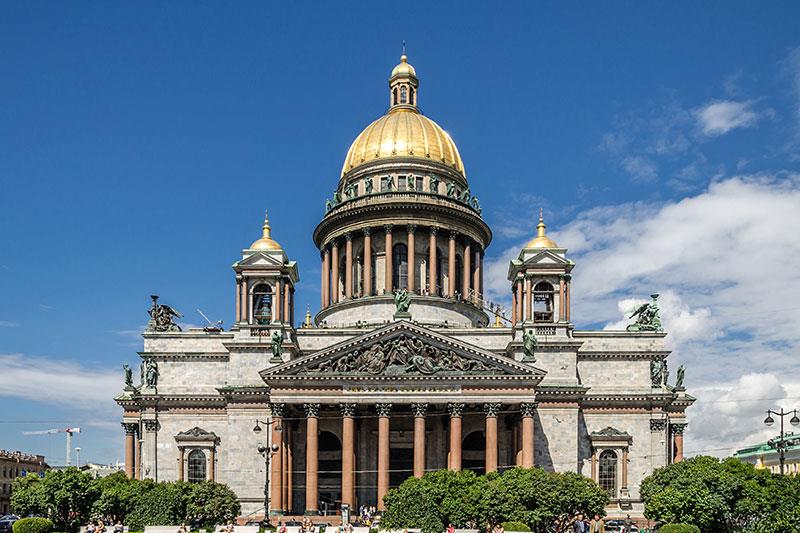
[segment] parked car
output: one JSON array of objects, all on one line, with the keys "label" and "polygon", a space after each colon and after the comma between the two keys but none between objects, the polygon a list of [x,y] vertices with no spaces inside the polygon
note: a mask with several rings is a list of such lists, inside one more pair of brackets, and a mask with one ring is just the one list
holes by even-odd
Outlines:
[{"label": "parked car", "polygon": [[15,515],[10,514],[0,517],[0,533],[11,533],[13,524],[15,521],[19,520],[19,517]]}]

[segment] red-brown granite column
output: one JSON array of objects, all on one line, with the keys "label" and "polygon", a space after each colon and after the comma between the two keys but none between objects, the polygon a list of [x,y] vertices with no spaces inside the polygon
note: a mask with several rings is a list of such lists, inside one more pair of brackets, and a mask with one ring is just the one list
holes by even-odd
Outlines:
[{"label": "red-brown granite column", "polygon": [[237,324],[241,319],[241,278],[237,276],[236,281],[235,308],[235,320]]},{"label": "red-brown granite column", "polygon": [[355,420],[354,420],[356,405],[352,403],[344,403],[339,405],[342,415],[342,456],[341,489],[341,500],[342,504],[349,504],[352,510],[355,504]]},{"label": "red-brown granite column", "polygon": [[415,237],[416,225],[408,225],[407,229],[408,269],[408,293],[415,293],[416,289],[416,275],[417,275],[415,262]]},{"label": "red-brown granite column", "polygon": [[500,407],[500,403],[484,403],[484,411],[486,416],[485,421],[485,472],[492,472],[497,470],[498,450],[497,417]]},{"label": "red-brown granite column", "polygon": [[370,296],[373,294],[372,279],[372,258],[371,235],[370,228],[366,228],[363,230],[364,234],[364,265],[363,272],[364,278],[363,283],[365,296]]},{"label": "red-brown granite column", "polygon": [[271,473],[270,477],[271,485],[271,512],[274,514],[283,514],[282,487],[283,475],[282,452],[283,445],[282,438],[282,419],[285,408],[284,404],[276,403],[270,405],[272,414],[271,435],[272,446],[277,446],[277,452],[272,456],[271,463]]},{"label": "red-brown granite column", "polygon": [[462,416],[464,407],[464,403],[448,403],[448,409],[450,416],[449,445],[449,469],[453,471],[461,471],[462,446]]},{"label": "red-brown granite column", "polygon": [[392,226],[389,225],[384,226],[385,232],[385,263],[384,294],[392,294],[393,290],[393,262]]},{"label": "red-brown granite column", "polygon": [[318,503],[319,498],[318,487],[318,424],[319,404],[304,404],[304,408],[306,413],[307,430],[306,437],[306,493],[305,514],[319,514]]},{"label": "red-brown granite column", "polygon": [[439,288],[437,284],[437,227],[430,227],[429,256],[428,260],[429,266],[429,279],[428,290],[431,295],[439,295]]},{"label": "red-brown granite column", "polygon": [[517,309],[516,292],[515,287],[512,286],[512,308],[511,310],[512,314],[511,321],[512,327],[516,325],[517,321]]},{"label": "red-brown granite column", "polygon": [[345,251],[346,257],[345,288],[345,299],[352,299],[353,293],[353,279],[352,275],[353,269],[353,257],[352,236],[350,232],[345,235],[346,240]]},{"label": "red-brown granite column", "polygon": [[178,467],[178,481],[185,482],[185,474],[184,470],[185,466],[185,449],[182,447],[179,448]]},{"label": "red-brown granite column", "polygon": [[291,290],[288,281],[284,283],[283,321],[291,325],[293,322],[291,315]]},{"label": "red-brown granite column", "polygon": [[272,322],[281,322],[281,315],[283,294],[284,284],[283,280],[278,279],[275,284],[275,289],[274,298],[272,306],[273,310]]},{"label": "red-brown granite column", "polygon": [[522,428],[522,467],[531,469],[534,465],[534,420],[535,404],[531,403],[524,403],[520,405]]},{"label": "red-brown granite column", "polygon": [[568,323],[570,320],[570,316],[571,294],[571,275],[566,275],[565,295],[565,318]]},{"label": "red-brown granite column", "polygon": [[131,423],[123,423],[122,425],[125,432],[125,472],[128,479],[133,478],[135,467],[135,443],[136,425]]},{"label": "red-brown granite column", "polygon": [[[471,242],[467,237],[464,247],[463,257],[462,288],[462,299],[466,300],[470,299],[471,277],[472,272],[471,261],[472,252],[471,251]],[[474,291],[478,289],[473,287]]]},{"label": "red-brown granite column", "polygon": [[559,321],[565,321],[565,281],[563,276],[559,276]]},{"label": "red-brown granite column", "polygon": [[329,248],[325,245],[323,253],[321,282],[321,310],[326,308],[330,302],[329,284],[330,282],[330,253]]},{"label": "red-brown granite column", "polygon": [[414,417],[414,432],[413,465],[413,475],[418,478],[423,476],[425,472],[426,461],[425,440],[426,422],[427,404],[423,403],[415,403],[410,406]]},{"label": "red-brown granite column", "polygon": [[456,244],[457,231],[449,231],[448,254],[448,288],[447,295],[449,298],[453,298],[455,294],[455,288],[456,266],[455,262],[456,252]]},{"label": "red-brown granite column", "polygon": [[389,485],[390,443],[390,418],[391,404],[382,403],[375,405],[378,413],[378,461],[377,484],[377,492],[378,510],[385,510],[383,498],[388,491]]},{"label": "red-brown granite column", "polygon": [[477,304],[481,304],[482,302],[477,300],[478,296],[482,301],[483,297],[483,270],[482,268],[483,256],[480,248],[476,245],[475,255],[474,259],[475,267],[473,274],[473,278],[472,287],[474,292],[478,295],[473,301]]},{"label": "red-brown granite column", "polygon": [[516,295],[517,311],[517,322],[519,323],[524,322],[523,305],[523,299],[524,301],[523,292],[523,283],[521,278],[517,280],[516,285],[516,289],[517,297]]},{"label": "red-brown granite column", "polygon": [[339,243],[334,240],[331,244],[332,251],[331,252],[331,267],[332,271],[331,282],[331,304],[336,304],[339,300],[340,293],[339,280]]},{"label": "red-brown granite column", "polygon": [[532,278],[526,275],[524,279],[525,287],[525,320],[529,321],[533,321],[533,306],[532,283]]}]

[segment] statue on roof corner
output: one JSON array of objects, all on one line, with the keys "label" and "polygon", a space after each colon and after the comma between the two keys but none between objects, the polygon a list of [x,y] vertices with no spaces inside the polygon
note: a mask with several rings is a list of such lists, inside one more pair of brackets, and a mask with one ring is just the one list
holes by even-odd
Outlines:
[{"label": "statue on roof corner", "polygon": [[151,317],[146,327],[146,332],[177,332],[182,330],[173,320],[173,317],[181,319],[182,315],[169,306],[164,304],[157,304],[158,295],[151,295],[152,305],[148,312]]},{"label": "statue on roof corner", "polygon": [[628,318],[636,318],[635,322],[627,326],[626,330],[632,332],[645,331],[662,331],[662,325],[660,317],[660,311],[657,302],[659,295],[656,293],[651,295],[651,302],[640,305]]},{"label": "statue on roof corner", "polygon": [[278,363],[282,362],[283,344],[283,339],[284,339],[282,330],[277,330],[272,333],[271,339],[272,357],[270,361],[274,363]]}]

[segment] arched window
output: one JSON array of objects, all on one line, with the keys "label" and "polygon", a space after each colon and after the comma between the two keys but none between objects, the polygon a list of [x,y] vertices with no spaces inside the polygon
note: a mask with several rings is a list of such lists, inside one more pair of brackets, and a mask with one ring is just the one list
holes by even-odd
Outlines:
[{"label": "arched window", "polygon": [[400,103],[403,104],[409,103],[408,102],[407,87],[405,86],[401,86],[400,91]]},{"label": "arched window", "polygon": [[535,285],[534,290],[534,321],[545,322],[552,322],[554,315],[554,290],[552,285],[544,280]]},{"label": "arched window", "polygon": [[408,289],[408,258],[407,245],[400,243],[393,245],[392,252],[393,269],[392,272],[392,281],[393,289]]},{"label": "arched window", "polygon": [[609,493],[610,497],[615,498],[617,485],[617,464],[618,460],[617,455],[613,450],[605,450],[600,454],[599,461],[598,483],[601,488]]},{"label": "arched window", "polygon": [[415,91],[413,87],[411,87],[410,90],[410,103],[411,105],[415,105]]},{"label": "arched window", "polygon": [[338,297],[339,301],[343,300],[345,296],[345,289],[347,268],[346,257],[343,253],[340,260],[339,269],[339,281],[338,279],[335,287],[338,292]]},{"label": "arched window", "polygon": [[187,480],[192,483],[198,483],[206,480],[206,455],[202,450],[196,449],[188,453],[187,466],[188,475]]},{"label": "arched window", "polygon": [[395,87],[392,92],[393,98],[393,105],[397,105],[398,103],[398,96],[397,87]]},{"label": "arched window", "polygon": [[253,288],[253,315],[254,319],[257,324],[270,324],[272,317],[272,289],[270,285],[262,283]]}]

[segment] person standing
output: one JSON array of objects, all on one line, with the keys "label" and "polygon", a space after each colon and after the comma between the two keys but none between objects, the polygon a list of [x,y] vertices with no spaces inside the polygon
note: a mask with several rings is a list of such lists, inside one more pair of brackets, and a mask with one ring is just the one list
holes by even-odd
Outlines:
[{"label": "person standing", "polygon": [[579,513],[575,518],[573,525],[573,533],[587,533],[587,527],[585,521],[584,523],[583,514]]},{"label": "person standing", "polygon": [[599,514],[595,514],[593,519],[591,520],[589,529],[589,533],[605,533],[605,524],[603,518]]}]

